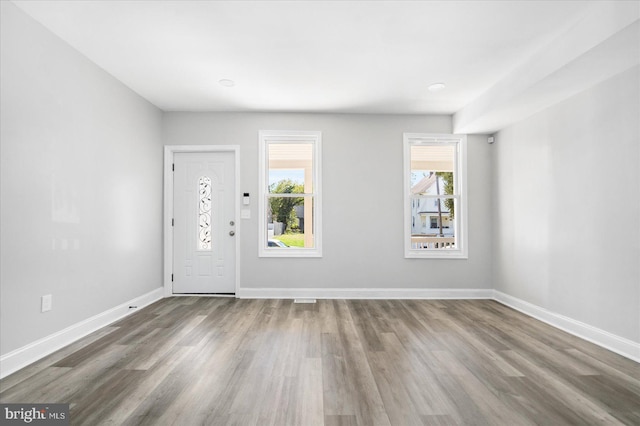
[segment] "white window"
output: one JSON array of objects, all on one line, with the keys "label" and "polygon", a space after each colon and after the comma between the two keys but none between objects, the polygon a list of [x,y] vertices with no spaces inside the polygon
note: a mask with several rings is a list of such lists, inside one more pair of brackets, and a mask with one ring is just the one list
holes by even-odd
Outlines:
[{"label": "white window", "polygon": [[467,235],[466,158],[466,135],[447,135],[404,133],[404,230],[405,258],[468,258]]},{"label": "white window", "polygon": [[260,152],[259,177],[260,192],[259,205],[260,222],[259,227],[259,257],[322,257],[321,232],[321,133],[313,131],[259,131]]}]

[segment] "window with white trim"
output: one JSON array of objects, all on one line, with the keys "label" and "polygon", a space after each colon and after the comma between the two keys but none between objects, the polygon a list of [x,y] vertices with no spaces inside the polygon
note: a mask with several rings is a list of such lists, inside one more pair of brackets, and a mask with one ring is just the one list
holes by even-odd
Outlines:
[{"label": "window with white trim", "polygon": [[467,229],[466,170],[466,135],[404,133],[403,137],[404,141],[404,241],[406,258],[468,258]]},{"label": "window with white trim", "polygon": [[314,131],[259,131],[260,152],[259,177],[260,192],[259,203],[260,225],[259,223],[259,257],[322,257],[321,232],[321,133]]}]

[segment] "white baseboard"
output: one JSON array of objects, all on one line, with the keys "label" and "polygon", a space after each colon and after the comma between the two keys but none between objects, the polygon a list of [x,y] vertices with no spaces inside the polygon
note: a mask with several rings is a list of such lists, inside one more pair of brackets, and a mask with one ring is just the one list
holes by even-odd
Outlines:
[{"label": "white baseboard", "polygon": [[164,288],[159,288],[148,293],[117,306],[29,344],[8,353],[0,357],[0,378],[3,378],[32,363],[100,329],[136,311],[128,307],[135,305],[139,309],[163,298],[164,294]]},{"label": "white baseboard", "polygon": [[245,288],[238,289],[237,298],[276,298],[287,299],[304,298],[327,299],[492,299],[494,290],[489,289],[429,289],[407,288],[292,288]]},{"label": "white baseboard", "polygon": [[608,332],[590,325],[559,314],[496,290],[494,290],[493,299],[505,305],[548,324],[621,355],[640,363],[640,343],[635,342]]}]

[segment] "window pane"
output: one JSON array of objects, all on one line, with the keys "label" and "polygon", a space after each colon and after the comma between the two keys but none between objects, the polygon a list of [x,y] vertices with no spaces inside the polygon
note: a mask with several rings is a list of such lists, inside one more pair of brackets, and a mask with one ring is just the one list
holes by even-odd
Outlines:
[{"label": "window pane", "polygon": [[304,193],[304,169],[270,169],[268,178],[269,182],[269,193]]},{"label": "window pane", "polygon": [[198,250],[211,250],[211,179],[206,176],[199,177],[199,186],[198,190],[199,198],[198,233]]},{"label": "window pane", "polygon": [[295,197],[281,197],[275,196],[267,198],[267,244],[268,248],[285,248],[289,247],[306,248],[314,248],[313,223],[313,196]]},{"label": "window pane", "polygon": [[455,249],[456,241],[455,200],[451,198],[413,198],[411,201],[411,245],[413,249]]},{"label": "window pane", "polygon": [[268,189],[269,193],[305,193],[309,194],[313,192],[313,144],[309,143],[289,143],[285,144],[277,143],[268,143]]},{"label": "window pane", "polygon": [[259,223],[259,257],[322,257],[321,182],[321,131],[269,131],[261,130],[259,134],[260,152],[259,178],[260,184],[259,210],[261,219]]},{"label": "window pane", "polygon": [[414,145],[410,147],[410,161],[411,195],[450,195],[454,194],[455,146],[448,145],[444,146],[418,145]]},{"label": "window pane", "polygon": [[466,223],[466,135],[455,135],[416,133],[404,133],[404,177],[406,184],[404,195],[405,204],[404,225],[405,232],[404,241],[405,258],[468,258]]}]

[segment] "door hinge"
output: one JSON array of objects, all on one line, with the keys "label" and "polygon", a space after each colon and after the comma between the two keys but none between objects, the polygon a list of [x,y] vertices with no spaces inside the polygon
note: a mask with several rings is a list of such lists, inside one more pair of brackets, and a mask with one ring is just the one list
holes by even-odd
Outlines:
[{"label": "door hinge", "polygon": [[172,218],[172,226],[174,226],[174,218]]},{"label": "door hinge", "polygon": [[175,163],[172,163],[172,171],[175,171]]},{"label": "door hinge", "polygon": [[174,279],[174,274],[171,274],[171,280],[173,283]]}]

